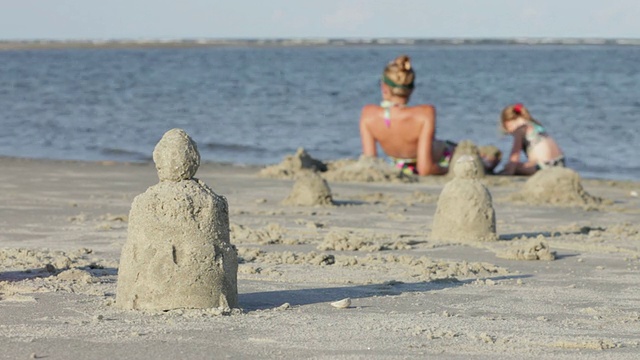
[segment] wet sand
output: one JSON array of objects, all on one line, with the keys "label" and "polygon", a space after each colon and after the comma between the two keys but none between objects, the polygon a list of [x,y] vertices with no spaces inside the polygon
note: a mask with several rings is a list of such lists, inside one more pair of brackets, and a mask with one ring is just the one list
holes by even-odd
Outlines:
[{"label": "wet sand", "polygon": [[[0,158],[0,358],[14,359],[27,358],[270,358],[356,359],[409,358],[534,358],[635,359],[640,349],[640,208],[640,183],[582,179],[587,193],[609,200],[597,206],[536,205],[516,200],[513,195],[525,186],[525,178],[490,177],[483,180],[492,194],[499,240],[491,242],[449,242],[431,240],[430,233],[438,197],[448,178],[429,178],[414,182],[329,182],[334,205],[303,207],[283,204],[295,180],[260,177],[260,168],[203,163],[196,176],[229,201],[232,243],[237,247],[240,260],[238,275],[240,309],[176,310],[165,312],[135,312],[114,307],[119,255],[127,235],[128,212],[133,198],[158,181],[154,164],[98,163]],[[330,303],[350,297],[352,305],[341,310]]]}]

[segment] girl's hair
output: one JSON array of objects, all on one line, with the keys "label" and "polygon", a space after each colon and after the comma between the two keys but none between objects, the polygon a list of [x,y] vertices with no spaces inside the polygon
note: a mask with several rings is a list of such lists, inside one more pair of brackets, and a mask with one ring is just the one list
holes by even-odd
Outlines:
[{"label": "girl's hair", "polygon": [[383,72],[382,81],[389,86],[393,95],[401,97],[409,97],[411,94],[414,87],[415,74],[412,68],[410,58],[406,55],[401,55],[394,60],[388,63]]},{"label": "girl's hair", "polygon": [[506,107],[502,110],[500,127],[503,132],[506,133],[505,124],[506,122],[514,120],[520,117],[528,121],[530,121],[542,126],[542,124],[532,117],[530,113],[526,107],[522,103],[517,103]]}]

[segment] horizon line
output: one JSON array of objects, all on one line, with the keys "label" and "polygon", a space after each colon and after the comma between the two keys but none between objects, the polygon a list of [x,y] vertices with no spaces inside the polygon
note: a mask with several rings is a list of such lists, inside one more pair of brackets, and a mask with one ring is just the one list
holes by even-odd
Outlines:
[{"label": "horizon line", "polygon": [[406,37],[320,37],[262,38],[230,38],[194,37],[164,38],[138,37],[140,38],[86,39],[0,39],[0,50],[22,49],[75,46],[84,47],[123,47],[146,46],[176,47],[217,46],[240,46],[244,45],[259,46],[343,46],[372,45],[380,46],[389,45],[512,45],[609,45],[640,46],[640,38],[610,38],[588,37],[449,37],[432,37],[428,38]]}]

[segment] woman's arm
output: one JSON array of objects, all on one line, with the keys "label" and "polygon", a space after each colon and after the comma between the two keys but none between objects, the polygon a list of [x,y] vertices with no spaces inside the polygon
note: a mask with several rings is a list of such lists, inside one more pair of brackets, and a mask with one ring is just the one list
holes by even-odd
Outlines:
[{"label": "woman's arm", "polygon": [[367,116],[365,115],[366,107],[362,111],[360,121],[360,132],[362,147],[363,155],[368,156],[377,157],[377,152],[376,143],[375,139],[369,130],[367,126],[366,121]]},{"label": "woman's arm", "polygon": [[523,148],[523,144],[524,138],[526,134],[526,126],[523,125],[514,131],[512,135],[513,137],[513,143],[512,148],[510,154],[508,158],[508,162],[500,173],[502,175],[515,175],[517,171],[520,164],[520,154]]},{"label": "woman's arm", "polygon": [[419,136],[417,150],[417,166],[418,174],[422,176],[427,175],[442,175],[447,173],[447,169],[441,167],[433,161],[433,144],[435,136],[436,120],[436,116],[435,107],[428,105],[424,105],[424,122]]}]

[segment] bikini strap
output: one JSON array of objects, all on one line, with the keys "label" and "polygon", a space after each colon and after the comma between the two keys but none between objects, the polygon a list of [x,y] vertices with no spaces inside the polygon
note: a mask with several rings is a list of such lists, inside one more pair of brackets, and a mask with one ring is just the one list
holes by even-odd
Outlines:
[{"label": "bikini strap", "polygon": [[390,127],[391,123],[391,121],[390,117],[391,113],[390,108],[395,105],[390,101],[386,100],[380,103],[380,105],[383,109],[384,110],[384,114],[383,118],[385,123],[387,127]]}]

